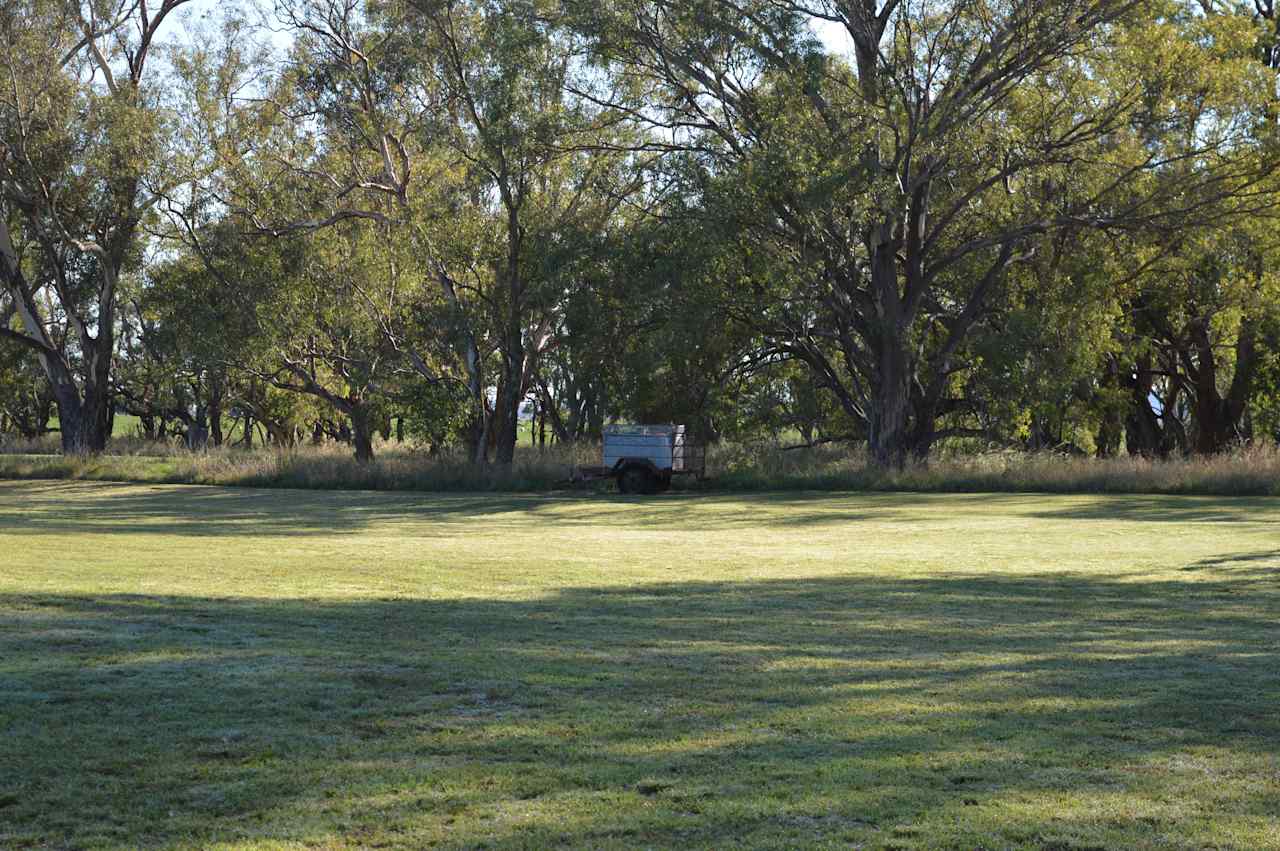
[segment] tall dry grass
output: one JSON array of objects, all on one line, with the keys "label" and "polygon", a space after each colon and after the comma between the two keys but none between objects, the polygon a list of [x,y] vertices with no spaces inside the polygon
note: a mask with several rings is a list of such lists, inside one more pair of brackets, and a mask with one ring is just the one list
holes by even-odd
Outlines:
[{"label": "tall dry grass", "polygon": [[[1099,459],[1013,452],[941,455],[929,463],[888,471],[874,467],[862,450],[833,446],[786,452],[775,446],[739,444],[716,447],[709,453],[707,481],[677,480],[676,489],[727,492],[794,490],[959,492],[1023,492],[1233,495],[1280,495],[1280,447],[1256,446],[1213,457],[1180,458],[1164,461],[1130,457]],[[599,446],[555,446],[543,451],[521,445],[512,468],[477,467],[458,454],[431,455],[405,445],[386,443],[378,446],[373,464],[358,465],[347,447],[330,445],[289,450],[223,448],[192,452],[176,444],[158,444],[129,438],[113,440],[107,454],[94,458],[62,457],[55,442],[9,443],[0,446],[0,478],[74,479],[286,488],[416,491],[541,492],[565,488],[573,466],[599,464]]]},{"label": "tall dry grass", "polygon": [[493,465],[478,467],[456,453],[432,455],[409,446],[387,443],[377,446],[375,460],[369,465],[357,464],[348,447],[335,445],[306,446],[280,452],[267,447],[249,450],[227,447],[190,452],[180,445],[150,444],[129,438],[112,440],[104,455],[85,458],[61,455],[55,445],[10,444],[0,450],[0,478],[72,479],[285,488],[420,491],[486,491],[531,492],[551,490],[567,482],[573,466],[590,462],[591,450],[586,447],[553,446],[542,452],[523,446],[510,469]]},{"label": "tall dry grass", "polygon": [[953,454],[942,453],[927,464],[914,463],[901,470],[883,470],[871,464],[865,452],[836,448],[821,448],[791,452],[767,448],[737,446],[716,453],[717,487],[738,491],[792,489],[945,492],[1151,493],[1156,494],[1249,495],[1280,495],[1280,448],[1273,445],[1258,445],[1211,457],[1199,456],[1161,460],[1130,456],[1103,459],[1011,451]]},{"label": "tall dry grass", "polygon": [[[148,440],[138,436],[114,436],[108,440],[107,454],[113,456],[122,456],[156,458],[161,457],[179,457],[192,453],[178,437],[168,440]],[[54,432],[40,438],[30,439],[0,434],[0,455],[60,455],[62,450],[59,435]]]}]

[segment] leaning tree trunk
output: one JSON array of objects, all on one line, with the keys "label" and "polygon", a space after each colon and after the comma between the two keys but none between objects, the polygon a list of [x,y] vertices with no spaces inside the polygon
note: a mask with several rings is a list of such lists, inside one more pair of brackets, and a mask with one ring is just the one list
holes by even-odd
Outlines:
[{"label": "leaning tree trunk", "polygon": [[[8,232],[0,232],[0,266],[4,273],[2,282],[10,285],[10,292],[18,302],[20,317],[28,336],[22,340],[36,350],[39,361],[48,379],[52,395],[59,411],[61,441],[64,454],[79,455],[97,454],[105,450],[110,428],[109,368],[113,334],[109,327],[104,328],[96,339],[85,334],[86,343],[81,351],[86,365],[78,383],[75,374],[62,352],[53,346],[31,302],[22,299],[25,282],[10,250],[6,251]],[[109,326],[111,318],[109,311],[103,322]]]}]

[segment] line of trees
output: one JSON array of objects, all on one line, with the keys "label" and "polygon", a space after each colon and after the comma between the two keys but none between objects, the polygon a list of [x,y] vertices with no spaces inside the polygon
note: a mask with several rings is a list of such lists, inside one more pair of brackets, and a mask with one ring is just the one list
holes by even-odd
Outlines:
[{"label": "line of trees", "polygon": [[234,429],[242,443],[347,440],[360,461],[373,458],[376,434],[409,433],[435,448],[457,447],[476,463],[511,464],[524,411],[555,441],[592,439],[611,418],[688,422],[709,438],[799,434],[804,442],[859,441],[882,466],[924,458],[948,439],[1101,454],[1211,453],[1280,434],[1279,17],[1273,0],[278,0],[268,19],[231,11],[195,19],[186,0],[13,0],[0,9],[0,432],[37,437],[57,427],[66,453],[103,452],[117,413],[135,415],[145,436],[220,445]]}]

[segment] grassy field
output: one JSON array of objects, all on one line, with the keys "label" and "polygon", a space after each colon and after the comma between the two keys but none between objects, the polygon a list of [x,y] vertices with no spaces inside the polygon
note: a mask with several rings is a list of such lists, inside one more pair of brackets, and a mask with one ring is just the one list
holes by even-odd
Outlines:
[{"label": "grassy field", "polygon": [[0,481],[0,847],[265,849],[607,847],[1132,848],[1280,848],[1280,501],[1257,498],[879,495],[670,496],[658,499],[407,495]]}]

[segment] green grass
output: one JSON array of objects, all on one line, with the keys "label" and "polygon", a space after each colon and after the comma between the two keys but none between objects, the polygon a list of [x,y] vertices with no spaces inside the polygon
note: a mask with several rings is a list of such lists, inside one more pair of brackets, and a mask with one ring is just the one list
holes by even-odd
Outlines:
[{"label": "green grass", "polygon": [[0,481],[0,847],[253,849],[641,847],[1096,848],[1280,848],[1280,500],[1224,498],[894,494],[623,497],[440,496]]}]

